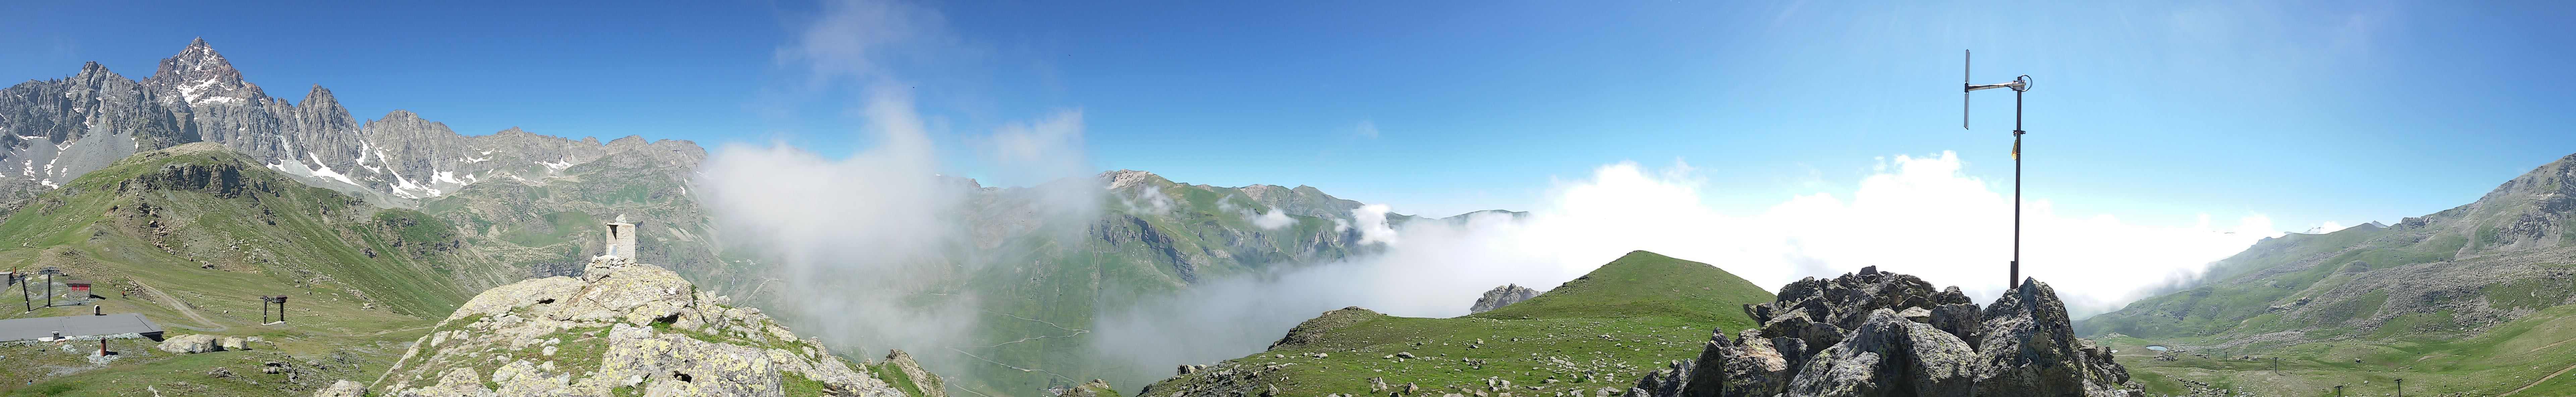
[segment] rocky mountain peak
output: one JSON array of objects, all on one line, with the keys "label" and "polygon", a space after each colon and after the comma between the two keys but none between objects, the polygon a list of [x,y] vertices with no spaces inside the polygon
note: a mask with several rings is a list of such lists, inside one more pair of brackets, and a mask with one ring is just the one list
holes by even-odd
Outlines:
[{"label": "rocky mountain peak", "polygon": [[1170,185],[1171,181],[1151,172],[1122,169],[1104,172],[1097,177],[1102,181],[1108,190],[1119,190],[1127,187],[1151,184],[1158,185]]},{"label": "rocky mountain peak", "polygon": [[341,104],[337,103],[336,99],[330,90],[318,84],[314,84],[302,101],[297,104],[309,113],[317,112],[347,114],[346,110]]},{"label": "rocky mountain peak", "polygon": [[190,104],[213,102],[232,104],[246,104],[266,98],[257,86],[245,81],[240,72],[201,37],[193,41],[179,53],[162,60],[153,77],[146,79],[146,84],[165,89],[175,94],[177,99]]},{"label": "rocky mountain peak", "polygon": [[[2576,196],[2576,178],[2576,154],[2572,154],[2540,166],[2502,184],[2481,198],[2481,202],[2519,196],[2526,196],[2543,199],[2558,199],[2558,201],[2569,201],[2568,196]],[[2550,208],[2555,213],[2574,208]]]},{"label": "rocky mountain peak", "polygon": [[74,76],[74,80],[86,81],[95,79],[96,76],[103,75],[107,75],[114,76],[113,72],[103,65],[94,61],[85,62],[80,71]]}]

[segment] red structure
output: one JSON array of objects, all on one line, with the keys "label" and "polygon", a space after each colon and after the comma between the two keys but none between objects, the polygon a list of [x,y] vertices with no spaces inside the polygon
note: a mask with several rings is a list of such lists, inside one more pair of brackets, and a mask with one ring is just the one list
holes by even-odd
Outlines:
[{"label": "red structure", "polygon": [[74,279],[72,280],[67,280],[63,283],[68,286],[70,291],[86,293],[91,290],[91,282],[87,280]]}]

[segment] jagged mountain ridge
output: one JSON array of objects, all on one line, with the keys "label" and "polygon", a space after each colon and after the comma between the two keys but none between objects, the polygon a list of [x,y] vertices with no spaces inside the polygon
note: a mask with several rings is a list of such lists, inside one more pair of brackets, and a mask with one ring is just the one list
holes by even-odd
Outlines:
[{"label": "jagged mountain ridge", "polygon": [[574,140],[530,133],[513,128],[489,135],[465,136],[407,111],[396,111],[361,124],[324,88],[316,84],[299,102],[269,96],[200,38],[158,65],[154,75],[138,81],[121,76],[94,62],[85,64],[78,74],[62,79],[25,82],[0,90],[0,165],[15,171],[0,174],[0,199],[27,197],[137,152],[201,141],[221,143],[308,183],[366,197],[379,206],[418,208],[424,200],[452,194],[469,184],[499,179],[538,180],[560,175],[567,168],[615,154],[644,157],[666,166],[692,170],[706,152],[688,141],[649,141],[632,136],[603,143],[593,138]]}]

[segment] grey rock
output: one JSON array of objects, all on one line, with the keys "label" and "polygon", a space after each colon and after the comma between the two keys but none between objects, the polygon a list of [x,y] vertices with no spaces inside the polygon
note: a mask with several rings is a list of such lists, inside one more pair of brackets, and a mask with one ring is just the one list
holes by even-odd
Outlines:
[{"label": "grey rock", "polygon": [[1947,333],[1931,326],[1911,321],[1883,307],[1873,311],[1871,317],[1840,343],[1825,349],[1793,378],[1787,389],[1787,396],[1967,396],[1971,388],[1969,369],[1977,354],[1966,343]]},{"label": "grey rock", "polygon": [[221,350],[218,341],[222,338],[216,335],[198,334],[193,334],[165,338],[156,348],[166,352],[184,354],[188,354],[212,352]]},{"label": "grey rock", "polygon": [[1539,292],[1532,289],[1514,284],[1509,284],[1505,286],[1499,286],[1484,293],[1476,302],[1471,305],[1471,313],[1479,313],[1492,310],[1537,296]]},{"label": "grey rock", "polygon": [[363,397],[366,393],[366,388],[361,384],[348,380],[343,379],[316,391],[313,395],[315,397]]},{"label": "grey rock", "polygon": [[2110,356],[2107,349],[2076,337],[2062,303],[2047,285],[2031,279],[1982,310],[1955,287],[1937,291],[1917,277],[1880,271],[1873,267],[1829,280],[1808,278],[1783,287],[1774,302],[1744,308],[1761,327],[1740,331],[1735,338],[1716,331],[1697,359],[1677,361],[1642,378],[1630,391],[1637,397],[1833,396],[2142,396],[2142,390]]},{"label": "grey rock", "polygon": [[2124,367],[2114,362],[2107,349],[2077,337],[2062,303],[2050,287],[2033,279],[2026,279],[2022,285],[2008,292],[1986,308],[1984,320],[1981,325],[1976,374],[1978,391],[1983,395],[2005,395],[1997,393],[2057,396],[2143,396],[2142,391],[2129,377]]}]

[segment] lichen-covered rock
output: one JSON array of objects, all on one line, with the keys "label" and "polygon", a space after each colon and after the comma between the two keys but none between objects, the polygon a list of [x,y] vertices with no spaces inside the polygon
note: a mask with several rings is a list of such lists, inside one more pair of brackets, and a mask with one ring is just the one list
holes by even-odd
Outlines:
[{"label": "lichen-covered rock", "polygon": [[466,303],[413,346],[372,386],[385,395],[430,397],[459,396],[609,396],[622,389],[650,396],[780,396],[789,387],[819,387],[826,396],[905,397],[903,393],[809,340],[802,340],[755,309],[723,307],[671,271],[614,256],[595,257],[580,279],[561,276],[529,280],[490,289]]},{"label": "lichen-covered rock", "polygon": [[220,337],[214,335],[200,334],[193,334],[166,338],[158,345],[156,349],[171,353],[188,354],[218,351],[218,342]]},{"label": "lichen-covered rock", "polygon": [[1935,292],[1930,284],[1912,276],[1877,271],[1872,267],[1830,280],[1808,278],[1783,287],[1775,302],[1745,307],[1760,327],[1744,330],[1731,340],[1722,331],[1713,336],[1698,359],[1677,361],[1668,371],[1651,374],[1630,391],[1633,397],[1838,396],[2036,396],[2137,397],[2143,391],[2105,349],[2076,336],[2062,304],[2048,285],[2030,279],[1982,310],[1955,287]]},{"label": "lichen-covered rock", "polygon": [[1504,286],[1499,286],[1484,293],[1470,308],[1471,313],[1479,313],[1496,309],[1508,305],[1529,299],[1539,295],[1538,291],[1515,284],[1508,284]]}]

